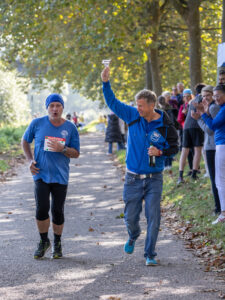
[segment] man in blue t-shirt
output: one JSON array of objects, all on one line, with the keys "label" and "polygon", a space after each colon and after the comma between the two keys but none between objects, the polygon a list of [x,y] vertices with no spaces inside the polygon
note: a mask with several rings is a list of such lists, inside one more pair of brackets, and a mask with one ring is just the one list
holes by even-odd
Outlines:
[{"label": "man in blue t-shirt", "polygon": [[[57,94],[50,94],[46,100],[46,108],[48,111],[48,115],[43,117],[34,119],[27,128],[22,139],[22,145],[25,155],[29,162],[29,167],[34,179],[35,187],[36,215],[36,221],[40,236],[40,242],[34,254],[35,259],[43,258],[46,252],[50,249],[51,245],[50,241],[48,237],[48,232],[50,224],[49,212],[50,206],[50,193],[52,199],[51,203],[52,223],[54,235],[54,242],[52,254],[52,258],[62,258],[61,236],[64,224],[64,206],[67,190],[69,175],[69,166],[70,158],[78,158],[80,149],[79,135],[75,125],[68,121],[62,118],[64,102],[61,96]],[[34,139],[35,143],[34,150],[34,158],[33,156],[30,145]]]}]

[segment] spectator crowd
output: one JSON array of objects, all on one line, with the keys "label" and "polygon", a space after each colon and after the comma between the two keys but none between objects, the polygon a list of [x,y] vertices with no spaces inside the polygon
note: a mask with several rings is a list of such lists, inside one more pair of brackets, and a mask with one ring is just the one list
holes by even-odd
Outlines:
[{"label": "spectator crowd", "polygon": [[[203,157],[206,171],[205,177],[210,177],[212,192],[215,204],[214,213],[218,218],[212,223],[225,222],[225,166],[224,162],[225,158],[225,117],[224,113],[225,107],[225,70],[220,70],[219,75],[218,85],[215,87],[201,83],[196,85],[194,91],[186,87],[181,83],[177,83],[177,85],[172,87],[172,91],[164,91],[158,98],[158,108],[166,112],[173,123],[179,134],[179,146],[180,150],[179,171],[177,185],[185,184],[184,175],[184,170],[187,161],[189,168],[185,176],[189,176],[195,181],[199,179],[201,157]],[[168,157],[165,161],[165,169],[171,172],[173,157]]]}]

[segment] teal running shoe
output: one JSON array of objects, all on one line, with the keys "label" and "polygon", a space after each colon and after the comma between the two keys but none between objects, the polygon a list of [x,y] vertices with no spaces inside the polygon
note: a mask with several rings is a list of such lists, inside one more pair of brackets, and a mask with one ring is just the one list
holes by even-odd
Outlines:
[{"label": "teal running shoe", "polygon": [[146,262],[146,266],[157,266],[158,264],[158,262],[153,258],[151,258],[147,257]]},{"label": "teal running shoe", "polygon": [[129,239],[124,246],[124,251],[128,254],[132,254],[134,250],[135,244],[135,240],[133,240]]}]

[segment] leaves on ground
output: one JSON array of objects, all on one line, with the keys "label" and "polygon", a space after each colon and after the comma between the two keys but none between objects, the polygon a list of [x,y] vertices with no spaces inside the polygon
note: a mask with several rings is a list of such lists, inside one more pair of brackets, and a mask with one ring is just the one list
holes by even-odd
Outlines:
[{"label": "leaves on ground", "polygon": [[116,216],[116,219],[124,218],[124,213],[119,214],[121,215]]},{"label": "leaves on ground", "polygon": [[191,231],[195,226],[189,222],[184,222],[176,212],[174,207],[168,206],[168,209],[164,208],[163,210],[163,214],[165,218],[167,227],[171,229],[172,233],[178,236],[186,241],[185,248],[189,250],[193,251],[194,255],[200,258],[205,265],[205,272],[213,271],[218,272],[225,272],[225,256],[223,252],[221,242],[215,245],[212,240],[208,239],[207,233]]}]

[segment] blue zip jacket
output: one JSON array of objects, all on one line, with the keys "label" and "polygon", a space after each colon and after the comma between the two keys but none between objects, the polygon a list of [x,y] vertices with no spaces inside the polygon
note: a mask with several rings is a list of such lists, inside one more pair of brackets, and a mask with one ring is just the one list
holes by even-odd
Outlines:
[{"label": "blue zip jacket", "polygon": [[225,104],[222,104],[218,113],[214,119],[212,119],[212,117],[205,113],[202,116],[203,121],[204,121],[211,130],[215,131],[215,137],[214,135],[216,145],[225,145]]},{"label": "blue zip jacket", "polygon": [[[178,138],[176,130],[171,121],[166,113],[159,110],[155,110],[162,116],[158,120],[154,120],[148,123],[144,118],[139,115],[137,108],[128,105],[119,101],[115,96],[109,82],[103,82],[103,92],[106,103],[114,113],[128,124],[128,135],[127,144],[126,161],[127,169],[138,174],[145,174],[161,172],[164,168],[164,164],[165,156],[175,155],[178,151]],[[156,167],[149,167],[149,160],[148,149],[151,144],[161,150],[162,150],[163,154],[162,156],[156,157]]]}]

